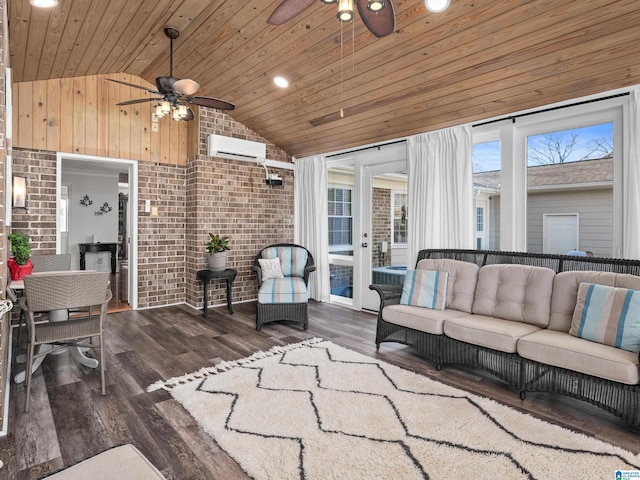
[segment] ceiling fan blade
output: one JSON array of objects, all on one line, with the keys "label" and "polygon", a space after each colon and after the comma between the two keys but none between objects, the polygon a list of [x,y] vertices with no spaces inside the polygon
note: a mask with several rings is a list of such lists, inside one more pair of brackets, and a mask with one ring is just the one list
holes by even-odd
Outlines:
[{"label": "ceiling fan blade", "polygon": [[273,12],[267,21],[268,24],[273,25],[280,25],[285,23],[299,14],[312,5],[317,0],[284,0]]},{"label": "ceiling fan blade", "polygon": [[207,97],[199,97],[185,97],[184,99],[188,102],[194,105],[202,106],[210,108],[213,108],[225,110],[235,110],[235,105],[225,101],[213,98]]},{"label": "ceiling fan blade", "polygon": [[127,86],[144,90],[150,93],[158,94],[159,92],[155,90],[152,90],[142,86],[126,82],[119,80],[107,78],[106,80],[117,83]]},{"label": "ceiling fan blade", "polygon": [[151,98],[147,98],[132,100],[122,102],[115,104],[119,106],[131,105],[136,104],[163,100],[163,98],[161,97],[155,97]]},{"label": "ceiling fan blade", "polygon": [[183,79],[176,81],[173,85],[173,90],[177,93],[183,95],[193,95],[200,89],[200,85],[196,82],[190,79]]},{"label": "ceiling fan blade", "polygon": [[386,0],[384,8],[376,13],[367,8],[368,0],[356,0],[358,11],[361,18],[366,27],[377,37],[380,38],[394,32],[395,28],[395,14],[393,5],[391,0]]},{"label": "ceiling fan blade", "polygon": [[193,110],[189,107],[187,107],[187,116],[182,120],[186,121],[190,121],[194,120],[195,116]]}]

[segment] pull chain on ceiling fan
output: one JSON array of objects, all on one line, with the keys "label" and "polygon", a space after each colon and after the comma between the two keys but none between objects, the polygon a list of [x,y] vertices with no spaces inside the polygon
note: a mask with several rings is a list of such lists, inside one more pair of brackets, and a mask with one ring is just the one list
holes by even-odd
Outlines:
[{"label": "pull chain on ceiling fan", "polygon": [[148,102],[158,102],[154,107],[154,114],[159,118],[171,114],[173,121],[189,121],[194,119],[194,114],[189,104],[224,110],[233,110],[235,105],[225,101],[209,97],[193,96],[201,88],[198,83],[190,79],[179,79],[173,76],[173,40],[179,36],[179,32],[175,27],[165,26],[164,33],[170,40],[170,63],[169,75],[157,77],[155,81],[157,90],[152,90],[145,87],[114,79],[106,79],[113,82],[140,89],[160,96],[126,101],[115,104],[119,106],[130,105]]},{"label": "pull chain on ceiling fan", "polygon": [[[326,4],[338,4],[338,19],[345,22],[352,21],[354,14],[354,10],[353,5],[356,4],[359,16],[369,31],[379,38],[391,34],[395,29],[395,17],[393,4],[391,0],[320,0]],[[285,23],[304,11],[312,5],[316,0],[284,0],[274,11],[266,22],[272,25],[280,25]]]}]

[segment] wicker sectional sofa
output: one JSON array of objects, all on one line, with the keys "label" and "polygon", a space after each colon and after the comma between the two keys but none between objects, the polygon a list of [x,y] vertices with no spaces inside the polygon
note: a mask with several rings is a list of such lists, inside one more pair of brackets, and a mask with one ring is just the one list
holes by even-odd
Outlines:
[{"label": "wicker sectional sofa", "polygon": [[640,370],[638,353],[588,340],[569,333],[581,283],[640,290],[640,262],[610,259],[474,250],[422,250],[415,268],[448,273],[446,309],[438,310],[400,304],[402,285],[370,285],[380,296],[376,344],[379,349],[381,342],[398,342],[414,347],[438,367],[448,364],[466,365],[486,370],[519,389],[521,398],[525,398],[527,392],[540,391],[553,392],[581,399],[612,413],[640,428]]}]

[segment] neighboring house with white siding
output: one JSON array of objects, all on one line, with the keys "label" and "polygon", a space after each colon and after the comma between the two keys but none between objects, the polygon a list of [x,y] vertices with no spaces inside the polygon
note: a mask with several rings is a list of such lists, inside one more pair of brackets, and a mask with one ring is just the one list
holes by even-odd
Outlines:
[{"label": "neighboring house with white siding", "polygon": [[[595,256],[610,257],[614,254],[613,235],[613,158],[601,159],[528,167],[527,225],[527,252],[564,253],[573,249],[593,252]],[[474,184],[476,203],[476,248],[499,249],[500,215],[500,171],[474,173]]]}]

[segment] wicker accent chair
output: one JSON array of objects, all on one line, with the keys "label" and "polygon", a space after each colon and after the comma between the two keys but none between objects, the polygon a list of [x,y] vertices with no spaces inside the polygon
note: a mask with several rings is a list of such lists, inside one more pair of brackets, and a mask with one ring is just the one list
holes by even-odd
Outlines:
[{"label": "wicker accent chair", "polygon": [[[103,327],[107,312],[108,303],[112,296],[109,286],[110,274],[106,272],[47,272],[24,277],[25,287],[25,294],[20,300],[20,305],[26,314],[29,337],[27,350],[25,412],[28,412],[33,359],[68,346],[78,346],[79,342],[99,336],[99,344],[83,343],[83,347],[100,348],[100,357],[99,361],[101,372],[102,394],[105,395],[105,361]],[[53,322],[35,323],[34,312],[64,310],[94,306],[100,306],[100,316],[92,316]],[[35,353],[35,347],[44,344],[52,345],[54,349]]]},{"label": "wicker accent chair", "polygon": [[[312,254],[305,248],[299,245],[286,243],[280,243],[264,248],[255,258],[252,269],[256,274],[259,286],[256,322],[256,330],[261,330],[263,324],[280,321],[287,321],[301,325],[305,331],[308,327],[308,283],[310,273],[316,270]],[[268,278],[265,269],[260,264],[260,260],[269,260],[278,259],[282,278]]]}]

